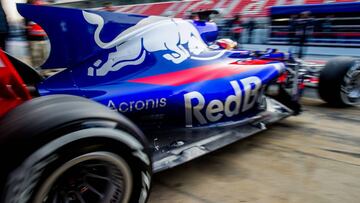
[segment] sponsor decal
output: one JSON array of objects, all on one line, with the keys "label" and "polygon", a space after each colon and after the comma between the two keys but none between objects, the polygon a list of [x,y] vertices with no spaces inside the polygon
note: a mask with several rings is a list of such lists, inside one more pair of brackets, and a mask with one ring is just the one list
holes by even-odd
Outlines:
[{"label": "sponsor decal", "polygon": [[143,100],[129,101],[125,102],[125,101],[118,103],[114,102],[113,100],[109,100],[107,105],[110,109],[120,111],[118,112],[124,113],[137,111],[148,110],[154,109],[161,108],[165,107],[167,105],[167,101],[166,98],[155,98],[153,99],[147,99]]},{"label": "sponsor decal", "polygon": [[90,76],[105,76],[112,71],[117,71],[126,66],[142,64],[145,60],[148,53],[159,51],[168,51],[161,56],[166,60],[173,62],[175,64],[179,64],[189,58],[193,58],[195,60],[212,60],[221,57],[226,51],[214,52],[214,56],[202,57],[197,56],[207,50],[207,46],[203,41],[198,31],[191,23],[181,19],[170,18],[155,16],[150,16],[140,21],[135,25],[122,32],[110,42],[103,42],[100,38],[100,34],[103,29],[105,23],[103,18],[99,15],[84,11],[83,12],[84,19],[90,24],[96,25],[97,27],[94,34],[94,39],[97,45],[103,49],[108,49],[115,48],[117,51],[109,53],[107,61],[104,62],[99,59],[94,62],[92,66],[88,68],[87,75]]},{"label": "sponsor decal", "polygon": [[214,99],[209,101],[201,93],[196,91],[190,92],[184,95],[185,109],[185,117],[186,127],[192,127],[195,122],[196,122],[202,125],[206,124],[210,122],[216,122],[225,117],[229,118],[237,115],[250,109],[254,106],[260,91],[262,83],[261,79],[255,76],[244,78],[245,79],[229,81],[234,93],[227,96],[224,102],[218,99]]}]

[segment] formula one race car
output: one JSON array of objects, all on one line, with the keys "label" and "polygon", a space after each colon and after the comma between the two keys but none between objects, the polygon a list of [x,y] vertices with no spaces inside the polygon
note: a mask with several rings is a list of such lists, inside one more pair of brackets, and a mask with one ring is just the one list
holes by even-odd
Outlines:
[{"label": "formula one race car", "polygon": [[[302,111],[298,101],[301,95],[302,81],[297,63],[291,64],[284,54],[273,51],[262,52],[213,50],[204,42],[213,37],[216,27],[212,24],[198,24],[188,21],[163,17],[128,14],[20,4],[17,9],[25,17],[39,24],[47,31],[51,44],[50,56],[42,68],[65,68],[64,70],[46,79],[29,67],[7,54],[0,52],[0,145],[2,165],[0,174],[2,202],[83,202],[146,202],[150,189],[152,173],[171,168],[263,130],[270,124]],[[343,88],[355,81],[351,90],[359,90],[359,62],[352,59],[330,61],[326,67],[335,71],[324,78],[331,94],[325,94],[330,101],[341,102]]]}]

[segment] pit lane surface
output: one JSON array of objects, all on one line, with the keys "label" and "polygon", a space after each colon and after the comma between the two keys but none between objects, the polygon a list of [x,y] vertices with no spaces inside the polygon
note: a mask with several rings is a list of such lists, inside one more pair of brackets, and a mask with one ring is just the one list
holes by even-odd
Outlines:
[{"label": "pit lane surface", "polygon": [[318,203],[339,202],[355,203],[360,201],[360,107],[342,109],[330,108],[317,98],[305,98],[301,101],[304,106],[304,111],[302,115],[288,118],[272,126],[266,131],[238,142],[215,152],[178,167],[154,175],[153,186],[149,201],[150,203],[187,202],[185,203],[254,202],[280,203],[285,202],[314,202]]}]

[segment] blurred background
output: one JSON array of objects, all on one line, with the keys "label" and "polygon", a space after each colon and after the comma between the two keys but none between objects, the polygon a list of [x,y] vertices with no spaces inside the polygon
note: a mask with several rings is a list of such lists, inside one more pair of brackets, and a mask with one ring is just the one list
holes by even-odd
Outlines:
[{"label": "blurred background", "polygon": [[[257,135],[212,154],[157,175],[150,199],[150,203],[173,202],[275,202],[360,202],[360,139],[359,134],[360,112],[358,107],[343,109],[332,108],[317,99],[317,91],[309,88],[302,102],[304,109],[302,116],[290,118],[272,127],[270,131]],[[24,19],[16,12],[16,3],[24,3],[104,10],[112,12],[123,12],[147,15],[158,15],[216,22],[219,29],[219,38],[229,38],[237,42],[240,48],[252,50],[264,50],[269,47],[285,52],[289,51],[306,60],[322,65],[329,59],[339,55],[360,58],[360,1],[356,0],[197,0],[171,1],[129,0],[1,0],[0,19],[0,47],[34,67],[39,68],[48,55],[50,48],[46,34],[36,23]]]},{"label": "blurred background", "polygon": [[[360,46],[360,3],[355,0],[205,0],[165,1],[143,0],[28,0],[20,0],[8,1],[2,0],[2,6],[6,14],[6,19],[8,23],[8,28],[4,44],[5,50],[36,67],[40,66],[47,56],[49,47],[45,33],[35,23],[24,20],[16,11],[16,3],[45,4],[59,6],[105,10],[113,12],[124,12],[148,15],[158,15],[199,20],[208,20],[216,22],[219,28],[219,38],[230,38],[238,43],[241,48],[253,50],[264,50],[270,46],[275,46],[281,51],[290,51],[296,53],[301,57],[312,59],[325,59],[338,55],[353,56],[357,57]],[[209,16],[205,18],[197,12],[209,11]]]}]

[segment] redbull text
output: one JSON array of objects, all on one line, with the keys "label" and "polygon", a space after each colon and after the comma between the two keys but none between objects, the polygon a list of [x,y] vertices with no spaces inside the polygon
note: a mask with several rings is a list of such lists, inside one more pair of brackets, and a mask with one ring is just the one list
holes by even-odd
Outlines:
[{"label": "redbull text", "polygon": [[[225,116],[226,117],[232,117],[238,115],[242,112],[246,111],[253,107],[257,99],[262,84],[261,79],[255,76],[252,76],[238,81],[234,80],[229,82],[231,86],[234,91],[234,94],[230,95],[223,101],[216,99],[209,101],[207,101],[201,93],[196,91],[190,92],[184,95],[185,107],[185,119],[187,127],[192,127],[193,123],[193,117],[199,123],[203,125],[209,122],[214,122],[218,121]],[[240,82],[243,89],[241,89],[239,82]]]}]

